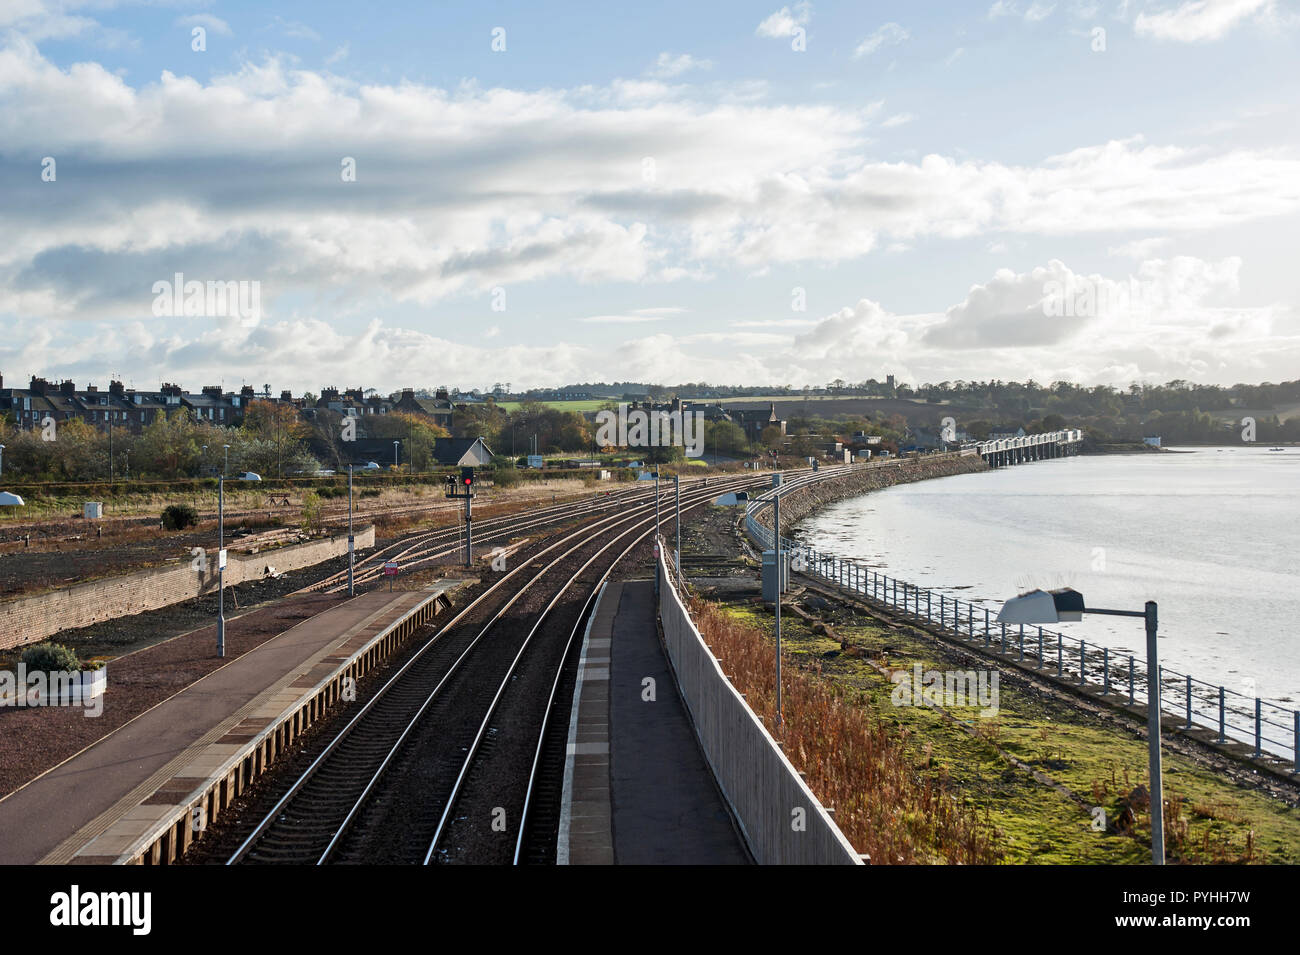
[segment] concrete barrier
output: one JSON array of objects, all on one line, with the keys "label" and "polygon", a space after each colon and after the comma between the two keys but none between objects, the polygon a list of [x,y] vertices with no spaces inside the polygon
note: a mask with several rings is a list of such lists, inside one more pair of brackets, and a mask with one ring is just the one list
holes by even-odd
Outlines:
[{"label": "concrete barrier", "polygon": [[[187,558],[168,566],[106,577],[28,597],[21,597],[0,603],[0,650],[26,645],[67,630],[156,609],[186,600],[216,593],[218,582],[216,551],[208,551],[201,571],[195,569],[193,561]],[[347,534],[342,534],[247,555],[230,552],[225,574],[226,587],[265,577],[268,566],[280,574],[299,569],[347,554]],[[355,546],[358,551],[374,546],[374,526],[356,529]]]},{"label": "concrete barrier", "polygon": [[674,585],[668,567],[660,555],[658,571],[660,582],[659,610],[668,654],[699,742],[755,860],[761,864],[862,864],[860,857],[725,674],[703,640]]}]

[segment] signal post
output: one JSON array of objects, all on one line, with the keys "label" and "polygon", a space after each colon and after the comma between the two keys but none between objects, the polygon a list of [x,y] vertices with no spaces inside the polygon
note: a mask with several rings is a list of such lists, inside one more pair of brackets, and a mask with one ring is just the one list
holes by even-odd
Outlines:
[{"label": "signal post", "polygon": [[474,467],[462,467],[459,483],[453,476],[448,478],[449,491],[445,494],[447,498],[465,498],[465,564],[467,568],[472,566],[472,518],[471,503],[473,498],[474,472]]}]

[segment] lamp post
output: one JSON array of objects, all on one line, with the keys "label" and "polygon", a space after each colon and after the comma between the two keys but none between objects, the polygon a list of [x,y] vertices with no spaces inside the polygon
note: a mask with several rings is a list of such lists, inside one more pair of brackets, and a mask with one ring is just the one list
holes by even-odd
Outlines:
[{"label": "lamp post", "polygon": [[231,446],[228,444],[223,444],[224,454],[224,459],[222,477],[224,478],[228,473],[228,453]]},{"label": "lamp post", "polygon": [[1161,691],[1157,641],[1158,614],[1156,601],[1146,601],[1143,612],[1085,607],[1082,594],[1069,588],[1050,591],[1036,590],[1015,597],[1005,603],[997,618],[1000,623],[1025,624],[1048,624],[1080,621],[1084,613],[1143,618],[1146,632],[1148,695],[1147,707],[1148,727],[1152,860],[1155,865],[1165,865],[1163,822],[1163,795],[1160,735],[1160,708]]},{"label": "lamp post", "polygon": [[393,440],[394,450],[394,468],[397,469],[399,465],[398,459],[399,449],[400,440]]},{"label": "lamp post", "polygon": [[199,477],[202,477],[203,467],[206,461],[206,453],[208,446],[202,444],[201,449],[200,468]]},{"label": "lamp post", "polygon": [[225,474],[219,477],[219,540],[218,559],[219,595],[217,629],[217,656],[222,659],[225,655],[224,581],[224,570],[226,559],[226,553],[224,547],[224,484]]},{"label": "lamp post", "polygon": [[0,475],[4,474],[3,473],[3,452],[6,446],[0,443]]}]

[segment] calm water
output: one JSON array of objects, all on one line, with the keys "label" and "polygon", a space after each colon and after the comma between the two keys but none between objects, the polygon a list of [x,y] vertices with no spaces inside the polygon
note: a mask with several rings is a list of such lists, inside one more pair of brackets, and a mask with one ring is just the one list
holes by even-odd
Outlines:
[{"label": "calm water", "polygon": [[[889,575],[997,610],[1003,600],[1029,587],[1073,586],[1091,606],[1139,610],[1149,598],[1159,603],[1162,664],[1204,680],[1275,700],[1300,699],[1300,449],[1237,448],[1197,448],[1179,454],[1076,457],[889,488],[831,506],[799,525],[796,536],[820,548],[859,560]],[[1085,616],[1084,621],[1058,627],[1064,633],[1145,658],[1142,620]]]}]

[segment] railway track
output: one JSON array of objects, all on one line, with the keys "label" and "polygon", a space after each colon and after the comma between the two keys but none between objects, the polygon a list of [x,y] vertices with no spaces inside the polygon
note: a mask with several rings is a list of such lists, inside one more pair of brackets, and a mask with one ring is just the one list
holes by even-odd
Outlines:
[{"label": "railway track", "polygon": [[[630,492],[617,514],[587,514],[588,522],[554,541],[543,541],[516,556],[516,564],[420,646],[335,735],[320,742],[308,766],[265,797],[271,808],[245,823],[241,843],[223,859],[228,863],[473,862],[545,862],[558,815],[559,789],[555,755],[562,768],[564,741],[556,734],[567,722],[576,639],[601,585],[618,563],[653,535],[653,490]],[[718,493],[752,486],[766,478],[754,475],[683,487],[683,512],[708,502]],[[672,521],[671,496],[665,493],[664,523]],[[548,515],[551,523],[569,513],[561,504]]]},{"label": "railway track", "polygon": [[[512,539],[525,532],[538,530],[654,498],[653,490],[639,487],[614,492],[604,496],[546,506],[527,515],[514,514],[474,521],[475,543],[480,545]],[[358,562],[354,572],[355,584],[362,585],[375,581],[381,575],[384,562],[391,560],[399,561],[408,570],[422,567],[463,551],[463,523],[402,539],[372,552]],[[313,591],[338,592],[346,588],[347,573],[345,569],[302,589],[303,593]]]}]

